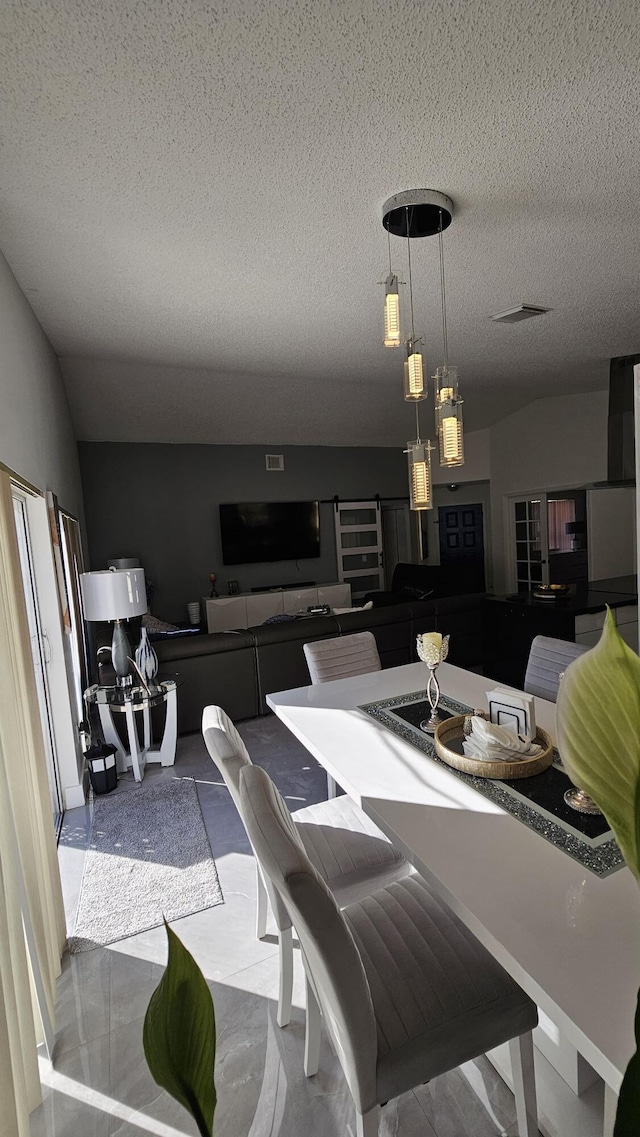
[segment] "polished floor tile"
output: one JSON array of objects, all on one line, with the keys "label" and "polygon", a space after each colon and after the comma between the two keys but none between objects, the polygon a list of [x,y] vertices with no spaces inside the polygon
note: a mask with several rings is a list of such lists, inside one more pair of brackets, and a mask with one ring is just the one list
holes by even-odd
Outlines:
[{"label": "polished floor tile", "polygon": [[[248,840],[229,795],[198,734],[180,739],[175,768],[150,767],[146,778],[195,777],[202,811],[219,874],[225,904],[177,921],[173,927],[196,958],[210,984],[216,1011],[217,1035],[215,1136],[231,1137],[355,1137],[354,1108],[339,1066],[325,1036],[318,1075],[306,1080],[302,1070],[304,1039],[304,985],[299,950],[295,950],[294,1008],[291,1024],[283,1031],[275,1024],[278,981],[277,947],[271,923],[264,943],[255,940],[255,868]],[[166,960],[165,930],[158,927],[118,943],[64,958],[56,1012],[57,1040],[52,1064],[42,1060],[44,1102],[32,1116],[31,1137],[195,1137],[198,1131],[190,1116],[152,1081],[142,1050],[142,1026],[147,1004],[161,977]],[[488,1062],[481,1058],[391,1102],[381,1111],[379,1137],[507,1137],[516,1133],[513,1097]],[[238,724],[253,759],[266,767],[293,810],[326,797],[325,773],[278,720],[271,716]],[[90,811],[88,807],[67,813],[59,851],[68,923],[72,931],[87,840]],[[130,775],[121,779],[116,793],[140,791]]]}]

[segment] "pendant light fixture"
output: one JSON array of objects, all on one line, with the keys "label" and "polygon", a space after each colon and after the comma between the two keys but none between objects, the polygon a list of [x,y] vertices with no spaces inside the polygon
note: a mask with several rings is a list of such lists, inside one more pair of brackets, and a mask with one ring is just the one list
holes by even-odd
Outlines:
[{"label": "pendant light fixture", "polygon": [[464,465],[464,448],[462,410],[462,401],[458,393],[458,378],[457,367],[449,367],[443,241],[442,236],[443,228],[442,219],[438,233],[440,269],[443,345],[444,366],[437,369],[434,377],[435,385],[435,423],[438,440],[440,465],[447,468]]},{"label": "pendant light fixture", "polygon": [[[419,403],[427,397],[421,337],[415,335],[412,276],[411,243],[413,238],[439,234],[441,258],[441,281],[446,368],[441,368],[443,382],[436,386],[436,426],[442,455],[444,447],[447,453],[456,456],[462,451],[453,437],[458,419],[461,426],[455,369],[448,369],[446,338],[446,319],[444,301],[444,272],[442,256],[442,232],[450,225],[453,209],[452,199],[437,191],[420,189],[400,192],[389,199],[383,205],[383,224],[388,233],[390,258],[390,234],[407,238],[409,296],[411,323],[411,334],[407,340],[407,356],[404,366],[404,400],[415,402],[416,411],[416,439],[407,445],[410,500],[410,508],[416,512],[433,508],[431,454],[434,448],[430,441],[421,438],[419,418]],[[389,276],[386,282],[388,295],[392,284],[391,258],[389,260]],[[457,459],[442,464],[451,465],[462,464]],[[385,305],[385,340],[386,344],[386,309]],[[451,385],[444,387],[444,379]],[[455,406],[454,416],[449,412]]]},{"label": "pendant light fixture", "polygon": [[408,278],[411,327],[411,335],[407,341],[407,357],[404,378],[404,398],[408,401],[420,401],[427,397],[428,392],[425,384],[422,352],[420,348],[422,341],[421,337],[416,337],[415,332],[412,278],[411,245],[409,233],[411,222],[409,212],[412,207],[407,204],[405,208],[405,226],[407,237]]},{"label": "pendant light fixture", "polygon": [[385,347],[399,347],[401,343],[399,285],[398,276],[393,272],[391,264],[391,253],[390,238],[388,234],[389,272],[384,282],[385,288],[384,317],[384,338],[383,343]]}]

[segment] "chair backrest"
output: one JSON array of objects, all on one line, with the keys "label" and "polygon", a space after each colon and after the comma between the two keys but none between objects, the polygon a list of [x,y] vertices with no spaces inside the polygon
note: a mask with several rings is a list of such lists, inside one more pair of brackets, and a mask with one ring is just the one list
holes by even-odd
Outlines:
[{"label": "chair backrest", "polygon": [[240,775],[240,793],[248,834],[264,871],[287,909],[296,931],[303,952],[308,977],[321,1009],[357,1108],[364,1113],[376,1103],[376,1076],[377,1048],[376,1025],[370,991],[363,964],[352,935],[333,896],[308,857],[284,801],[264,770],[251,764],[243,768]]},{"label": "chair backrest", "polygon": [[532,642],[525,676],[524,691],[552,702],[556,702],[560,676],[573,661],[588,650],[588,647],[572,642],[539,635],[534,638]]},{"label": "chair backrest", "polygon": [[202,718],[202,734],[209,754],[221,774],[242,817],[242,813],[239,792],[239,772],[242,767],[251,763],[251,759],[242,739],[234,724],[224,710],[215,704],[204,708]]},{"label": "chair backrest", "polygon": [[381,663],[374,635],[369,630],[350,635],[303,644],[312,684],[317,684],[381,670]]},{"label": "chair backrest", "polygon": [[[230,718],[220,706],[211,705],[204,708],[202,719],[202,733],[208,752],[222,776],[232,797],[251,843],[251,838],[248,832],[244,810],[240,796],[240,772],[243,768],[252,766],[252,761],[240,735]],[[279,930],[283,931],[291,927],[289,916],[278,895],[274,895],[274,891],[269,881],[265,880],[274,918]],[[261,869],[260,857],[254,847],[254,853]]]}]

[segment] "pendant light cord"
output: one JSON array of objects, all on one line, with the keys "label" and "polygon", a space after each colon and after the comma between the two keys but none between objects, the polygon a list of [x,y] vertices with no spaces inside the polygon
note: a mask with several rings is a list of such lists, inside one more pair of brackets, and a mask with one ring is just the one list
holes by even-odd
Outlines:
[{"label": "pendant light cord", "polygon": [[407,245],[408,249],[408,268],[409,284],[410,304],[411,320],[412,340],[415,339],[414,316],[412,285],[412,268],[411,263],[410,240],[409,209],[409,205],[405,207],[406,219]]},{"label": "pendant light cord", "polygon": [[439,247],[440,270],[441,292],[442,314],[443,343],[444,355],[444,366],[448,371],[448,342],[447,331],[446,308],[445,274],[444,267],[443,236],[442,222],[443,218],[442,210],[440,210]]},{"label": "pendant light cord", "polygon": [[[415,340],[414,315],[412,283],[412,273],[410,243],[410,233],[409,206],[405,206],[408,259],[408,272],[410,301],[411,323],[412,341]],[[420,442],[419,405],[419,401],[415,401],[416,425],[416,439]]]},{"label": "pendant light cord", "polygon": [[388,246],[389,272],[390,276],[392,273],[391,253],[390,236],[390,232],[387,228]]}]

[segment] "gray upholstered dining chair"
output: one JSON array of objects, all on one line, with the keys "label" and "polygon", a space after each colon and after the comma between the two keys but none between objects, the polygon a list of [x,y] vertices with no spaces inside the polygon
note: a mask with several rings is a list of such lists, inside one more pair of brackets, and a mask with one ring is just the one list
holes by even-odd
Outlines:
[{"label": "gray upholstered dining chair", "polygon": [[374,635],[369,630],[353,634],[304,644],[303,648],[308,666],[312,684],[316,684],[381,670],[381,664]]},{"label": "gray upholstered dining chair", "polygon": [[[387,883],[410,873],[411,867],[367,816],[346,795],[297,810],[293,815],[293,821],[308,855],[317,870],[328,884],[340,905],[348,904]],[[251,765],[251,758],[237,729],[222,708],[212,705],[203,709],[202,734],[208,751],[226,783],[243,822],[245,818],[239,795],[239,775],[242,768]],[[293,951],[291,923],[286,910],[262,873],[256,860],[257,901],[256,932],[259,940],[265,936],[269,900],[278,930],[280,965],[280,985],[277,1023],[283,1027],[290,1021],[293,974]]]},{"label": "gray upholstered dining chair", "polygon": [[524,683],[525,692],[556,703],[560,677],[572,661],[590,649],[574,642],[538,635],[533,639],[528,660]]},{"label": "gray upholstered dining chair", "polygon": [[[382,667],[374,635],[369,630],[360,633],[307,643],[303,646],[312,684],[319,684],[363,674],[380,671]],[[327,795],[330,799],[336,797],[336,783],[332,776],[327,773]]]},{"label": "gray upholstered dining chair", "polygon": [[328,887],[307,856],[300,834],[275,786],[261,767],[245,766],[240,773],[240,800],[249,837],[263,869],[295,926],[303,954],[307,983],[307,1039],[305,1051],[305,1073],[310,1076],[318,1071],[321,1014],[339,1059],[356,1108],[356,1137],[378,1137],[379,1105],[503,1043],[510,1042],[519,1137],[538,1137],[532,1034],[538,1018],[536,1005],[419,876],[413,875],[385,887],[340,911]]}]

